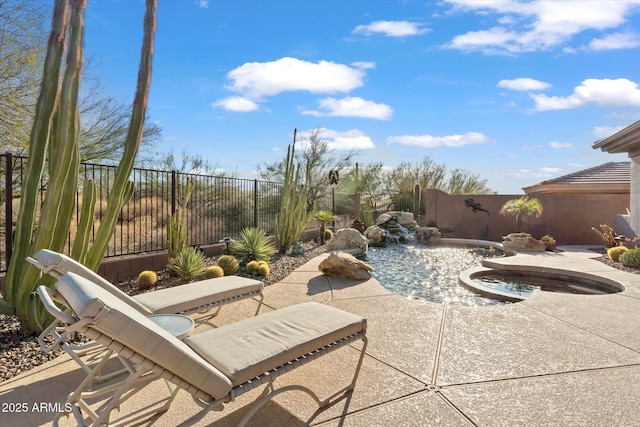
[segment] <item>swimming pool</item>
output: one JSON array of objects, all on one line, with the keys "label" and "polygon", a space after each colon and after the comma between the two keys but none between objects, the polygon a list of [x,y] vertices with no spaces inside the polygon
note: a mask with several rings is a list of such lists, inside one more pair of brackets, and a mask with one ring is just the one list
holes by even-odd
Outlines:
[{"label": "swimming pool", "polygon": [[476,306],[499,305],[506,302],[483,297],[462,287],[459,283],[458,275],[462,271],[475,266],[480,266],[483,259],[496,256],[502,256],[501,252],[483,248],[471,248],[460,246],[426,246],[419,244],[393,244],[382,248],[372,247],[368,250],[367,261],[374,269],[372,276],[385,288],[395,293],[416,299],[439,303],[446,303],[455,305]]}]

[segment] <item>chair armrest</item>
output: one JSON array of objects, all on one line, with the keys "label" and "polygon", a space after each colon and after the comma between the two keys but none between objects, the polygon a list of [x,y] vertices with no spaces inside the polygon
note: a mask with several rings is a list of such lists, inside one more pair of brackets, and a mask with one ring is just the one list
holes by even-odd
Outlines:
[{"label": "chair armrest", "polygon": [[70,325],[76,323],[77,319],[62,310],[56,306],[49,293],[51,290],[47,287],[42,285],[37,288],[37,292],[46,310],[52,315],[65,324]]}]

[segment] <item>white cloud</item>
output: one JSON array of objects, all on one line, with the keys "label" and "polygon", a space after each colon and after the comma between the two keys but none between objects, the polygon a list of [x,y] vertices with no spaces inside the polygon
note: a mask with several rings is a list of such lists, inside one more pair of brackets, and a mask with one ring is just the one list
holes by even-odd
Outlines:
[{"label": "white cloud", "polygon": [[589,44],[589,48],[596,51],[605,50],[628,49],[640,46],[640,38],[637,34],[629,33],[612,33],[614,34],[609,34],[600,39],[593,39]]},{"label": "white cloud", "polygon": [[587,105],[620,107],[625,106],[640,106],[640,89],[636,83],[624,78],[618,79],[587,79],[582,82],[581,85],[575,88],[573,93],[567,97],[549,96],[542,94],[530,95],[536,104],[535,110],[542,111],[577,108]]},{"label": "white cloud", "polygon": [[627,16],[632,9],[638,6],[638,2],[600,0],[582,1],[548,0],[521,1],[515,0],[491,1],[462,0],[445,0],[453,6],[453,11],[472,12],[483,16],[483,20],[488,21],[492,14],[496,14],[495,21],[498,25],[486,30],[475,31],[456,36],[447,47],[457,49],[482,52],[486,54],[510,54],[551,49],[567,43],[575,35],[585,31],[605,31],[618,27],[627,21]]},{"label": "white cloud", "polygon": [[557,174],[563,170],[564,169],[559,168],[549,167],[540,167],[539,170],[539,174],[541,174],[545,176],[549,176],[555,174]]},{"label": "white cloud", "polygon": [[199,7],[202,8],[208,8],[209,2],[209,0],[197,0],[196,2]]},{"label": "white cloud", "polygon": [[544,90],[550,88],[551,84],[533,79],[529,78],[517,78],[512,80],[504,79],[499,81],[498,87],[519,91]]},{"label": "white cloud", "polygon": [[616,133],[626,127],[624,126],[603,126],[599,127],[595,127],[592,133],[594,136],[600,139],[608,137]]},{"label": "white cloud", "polygon": [[489,142],[489,138],[481,133],[473,132],[468,132],[462,135],[437,136],[425,135],[412,135],[394,136],[387,138],[387,143],[390,144],[394,143],[406,145],[411,145],[426,148],[433,148],[443,146],[457,147],[474,144],[481,144]]},{"label": "white cloud", "polygon": [[385,104],[377,103],[363,99],[359,97],[347,97],[340,99],[329,97],[319,101],[320,110],[303,110],[302,114],[324,117],[330,116],[349,117],[358,117],[375,119],[380,120],[389,120],[393,113],[392,108]]},{"label": "white cloud", "polygon": [[361,34],[370,35],[380,33],[390,37],[404,37],[422,34],[428,31],[427,29],[421,28],[422,24],[406,21],[375,21],[367,25],[358,25],[353,31],[354,34]]},{"label": "white cloud", "polygon": [[327,141],[330,149],[335,150],[362,150],[375,149],[376,147],[371,138],[361,131],[356,129],[345,131],[338,131],[325,128],[318,128],[300,132],[299,134],[302,141],[307,143],[311,135],[316,132],[320,139]]},{"label": "white cloud", "polygon": [[243,112],[248,112],[258,110],[259,108],[258,104],[251,100],[243,97],[230,97],[218,100],[211,105],[214,107],[221,107],[225,109],[230,111]]},{"label": "white cloud", "polygon": [[550,142],[549,145],[551,148],[558,149],[562,149],[574,147],[572,143],[564,142]]},{"label": "white cloud", "polygon": [[361,62],[355,67],[323,60],[315,63],[289,57],[285,57],[274,61],[266,62],[254,62],[246,63],[228,73],[227,77],[234,82],[227,88],[253,100],[259,100],[265,96],[272,96],[287,91],[306,91],[314,93],[325,93],[348,92],[363,85],[363,79],[365,75],[363,69],[371,68],[375,65],[370,62]]}]

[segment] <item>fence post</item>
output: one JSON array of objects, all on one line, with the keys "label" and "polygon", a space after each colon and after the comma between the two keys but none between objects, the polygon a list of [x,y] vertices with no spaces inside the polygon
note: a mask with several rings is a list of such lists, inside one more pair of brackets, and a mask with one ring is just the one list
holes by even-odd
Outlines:
[{"label": "fence post", "polygon": [[172,169],[171,174],[171,211],[172,215],[174,215],[176,211],[176,171]]},{"label": "fence post", "polygon": [[419,223],[420,223],[419,218],[420,218],[421,208],[420,204],[421,196],[421,189],[420,184],[416,184],[414,188],[414,194],[413,209],[414,219]]},{"label": "fence post", "polygon": [[6,168],[5,171],[5,253],[6,260],[5,258],[6,266],[8,267],[12,253],[13,241],[13,227],[12,223],[13,219],[12,205],[13,195],[13,183],[12,170],[13,164],[12,157],[12,153],[8,152],[5,155]]},{"label": "fence post", "polygon": [[258,228],[258,180],[254,178],[254,198],[253,203],[254,201],[253,217],[253,221],[254,227]]}]

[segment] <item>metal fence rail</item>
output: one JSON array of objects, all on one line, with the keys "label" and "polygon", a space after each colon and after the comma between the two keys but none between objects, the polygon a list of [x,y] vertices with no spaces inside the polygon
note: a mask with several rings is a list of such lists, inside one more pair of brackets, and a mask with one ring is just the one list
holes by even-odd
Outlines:
[{"label": "metal fence rail", "polygon": [[[274,234],[281,201],[282,183],[227,177],[192,174],[170,171],[134,168],[130,178],[134,185],[133,197],[121,210],[116,227],[104,257],[110,257],[166,250],[168,216],[182,208],[186,211],[188,242],[192,245],[205,245],[220,242],[224,237],[238,238],[241,230],[247,227],[258,227],[266,231],[268,235]],[[12,236],[18,212],[20,196],[27,157],[0,154],[0,273],[6,272],[13,244]],[[117,166],[86,163],[81,163],[79,174],[80,181],[78,193],[64,196],[74,198],[76,213],[70,228],[66,251],[72,246],[77,231],[78,217],[81,210],[83,179],[91,179],[96,183],[98,192],[93,221],[92,241],[106,209],[107,202]],[[412,210],[404,203],[413,196],[389,195],[362,196],[360,208],[356,207],[354,193],[338,193],[334,191],[316,203],[315,209],[332,211],[347,218],[360,209],[362,213],[373,215],[392,209],[399,210]],[[183,195],[188,181],[194,185],[191,196],[185,208]],[[40,201],[43,201],[46,190],[46,175],[40,187]],[[308,227],[316,227],[315,222],[310,222]]]}]

